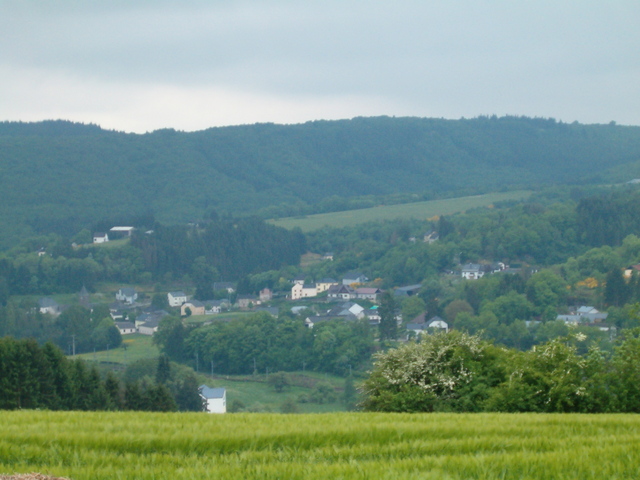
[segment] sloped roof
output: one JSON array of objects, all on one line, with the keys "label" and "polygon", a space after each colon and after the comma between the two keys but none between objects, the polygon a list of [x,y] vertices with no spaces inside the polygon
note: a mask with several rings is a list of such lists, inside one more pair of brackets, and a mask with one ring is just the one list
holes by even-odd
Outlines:
[{"label": "sloped roof", "polygon": [[52,307],[54,308],[58,307],[58,305],[56,301],[50,298],[45,297],[40,299],[39,298],[38,303],[40,308],[48,308]]},{"label": "sloped roof", "polygon": [[205,385],[200,385],[199,389],[201,396],[206,399],[219,399],[224,397],[226,390],[225,388],[212,388]]}]

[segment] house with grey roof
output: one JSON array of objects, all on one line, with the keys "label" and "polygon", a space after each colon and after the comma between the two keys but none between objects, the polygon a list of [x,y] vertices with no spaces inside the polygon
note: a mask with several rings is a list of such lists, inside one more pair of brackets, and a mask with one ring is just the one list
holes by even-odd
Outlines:
[{"label": "house with grey roof", "polygon": [[347,285],[332,285],[327,291],[327,297],[330,299],[335,299],[350,300],[356,298],[356,293],[354,289]]},{"label": "house with grey roof", "polygon": [[356,298],[369,300],[373,302],[377,301],[379,296],[382,294],[382,290],[378,288],[374,287],[361,287],[355,289]]},{"label": "house with grey roof", "polygon": [[115,296],[118,301],[129,304],[133,304],[137,300],[138,296],[137,292],[132,288],[128,287],[124,287],[119,289]]},{"label": "house with grey roof", "polygon": [[138,326],[138,330],[140,334],[152,336],[156,333],[159,327],[159,320],[153,319],[147,321],[143,323]]},{"label": "house with grey roof", "polygon": [[226,403],[226,388],[212,388],[202,384],[199,388],[199,392],[203,401],[204,411],[211,413],[219,413],[223,414],[227,412]]},{"label": "house with grey roof", "polygon": [[124,321],[126,322],[115,322],[115,325],[118,329],[121,335],[124,335],[137,333],[137,329],[134,323]]},{"label": "house with grey roof", "polygon": [[61,309],[59,305],[56,301],[52,299],[47,297],[43,297],[38,300],[38,306],[40,313],[55,315],[60,315]]},{"label": "house with grey roof", "polygon": [[355,283],[360,284],[367,282],[369,279],[362,272],[356,271],[352,271],[345,273],[342,279],[342,284],[347,286]]},{"label": "house with grey roof", "polygon": [[187,301],[187,295],[182,291],[175,291],[173,292],[168,292],[167,296],[169,305],[171,307],[178,307]]},{"label": "house with grey roof", "polygon": [[469,280],[476,280],[483,277],[485,273],[483,268],[481,264],[476,264],[468,263],[463,266],[461,273],[462,278]]},{"label": "house with grey roof", "polygon": [[194,316],[199,315],[205,315],[205,304],[199,300],[193,299],[182,304],[180,310],[181,316],[194,315]]}]

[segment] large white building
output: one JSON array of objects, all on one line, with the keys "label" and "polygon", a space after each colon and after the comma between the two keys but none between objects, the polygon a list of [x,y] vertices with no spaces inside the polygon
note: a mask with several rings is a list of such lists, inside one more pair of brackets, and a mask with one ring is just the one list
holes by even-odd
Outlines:
[{"label": "large white building", "polygon": [[172,307],[178,307],[180,306],[187,301],[187,296],[184,292],[180,291],[175,291],[177,292],[170,292],[167,294],[169,306]]},{"label": "large white building", "polygon": [[317,289],[316,284],[303,284],[297,283],[292,286],[291,292],[291,299],[295,300],[303,298],[313,297],[317,296],[318,292]]},{"label": "large white building", "polygon": [[199,389],[201,397],[205,403],[205,410],[209,413],[226,413],[226,388],[211,388],[205,385],[201,385]]},{"label": "large white building", "polygon": [[463,266],[461,274],[462,277],[468,280],[476,280],[484,276],[484,271],[481,264],[472,264],[470,263]]}]

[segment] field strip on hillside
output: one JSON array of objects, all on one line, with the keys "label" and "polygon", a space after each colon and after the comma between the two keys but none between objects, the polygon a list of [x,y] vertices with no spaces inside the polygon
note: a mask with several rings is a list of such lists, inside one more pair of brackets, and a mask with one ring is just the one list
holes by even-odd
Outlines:
[{"label": "field strip on hillside", "polygon": [[433,479],[570,479],[637,478],[640,466],[640,416],[620,414],[587,415],[583,414],[399,414],[353,413],[292,415],[276,414],[240,414],[96,412],[0,411],[0,474],[36,472],[76,480],[123,479],[290,479],[383,479],[410,478]]},{"label": "field strip on hillside", "polygon": [[289,217],[269,220],[268,222],[281,227],[292,229],[298,226],[304,232],[309,232],[325,227],[341,228],[371,221],[390,220],[401,218],[416,218],[426,220],[435,216],[444,215],[449,215],[478,207],[489,206],[497,202],[509,200],[521,200],[530,196],[532,192],[527,190],[500,192],[480,195],[393,205],[383,205],[369,208],[311,215],[300,217]]}]

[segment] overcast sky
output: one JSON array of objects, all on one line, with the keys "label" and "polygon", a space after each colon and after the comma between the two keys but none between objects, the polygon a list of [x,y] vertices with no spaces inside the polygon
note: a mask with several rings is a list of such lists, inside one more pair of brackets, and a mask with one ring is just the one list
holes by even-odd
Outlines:
[{"label": "overcast sky", "polygon": [[70,119],[122,131],[144,132],[167,127],[190,131],[216,126],[265,122],[288,123],[378,115],[456,118],[500,114],[552,117],[566,122],[640,124],[640,1],[488,0],[339,0],[182,1],[0,0],[0,120]]}]

